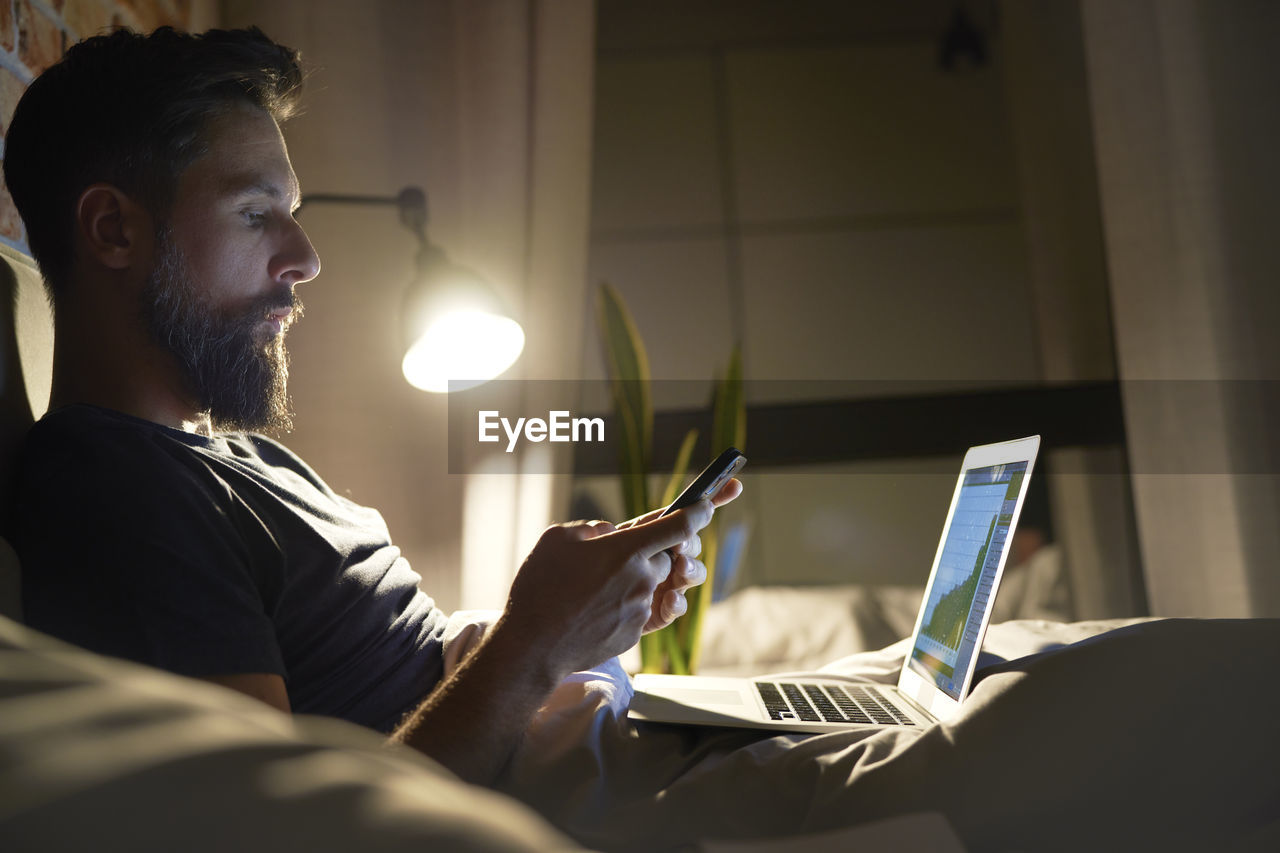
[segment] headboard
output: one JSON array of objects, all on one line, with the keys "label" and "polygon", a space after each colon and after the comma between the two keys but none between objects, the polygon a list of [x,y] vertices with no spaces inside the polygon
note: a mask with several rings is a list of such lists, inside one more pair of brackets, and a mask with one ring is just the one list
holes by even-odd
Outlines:
[{"label": "headboard", "polygon": [[[6,244],[0,243],[0,519],[7,521],[17,496],[13,494],[14,463],[19,444],[31,425],[46,410],[52,377],[53,333],[52,315],[37,267],[29,257]],[[16,557],[8,543],[0,537],[0,614],[16,618],[20,615],[19,577]]]}]

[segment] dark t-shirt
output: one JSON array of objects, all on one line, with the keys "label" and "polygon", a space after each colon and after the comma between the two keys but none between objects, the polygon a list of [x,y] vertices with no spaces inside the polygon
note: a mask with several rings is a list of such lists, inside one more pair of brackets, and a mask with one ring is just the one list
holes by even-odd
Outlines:
[{"label": "dark t-shirt", "polygon": [[283,446],[260,435],[236,433],[206,438],[92,406],[70,406],[46,415],[30,432],[22,452],[14,539],[22,565],[24,617],[31,626],[81,646],[191,676],[270,672],[284,676],[294,711],[335,716],[386,732],[442,677],[441,635],[447,618],[417,586],[420,579],[393,545],[381,515],[336,494],[304,463]]}]

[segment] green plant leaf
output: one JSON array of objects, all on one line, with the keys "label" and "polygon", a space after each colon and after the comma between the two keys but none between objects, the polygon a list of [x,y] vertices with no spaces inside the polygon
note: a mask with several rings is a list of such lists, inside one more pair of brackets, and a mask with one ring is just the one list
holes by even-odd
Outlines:
[{"label": "green plant leaf", "polygon": [[[648,478],[650,459],[653,415],[649,383],[651,376],[646,350],[631,315],[619,293],[607,283],[601,283],[597,305],[597,320],[613,397],[615,419],[619,430],[618,461],[624,511],[631,519],[649,511]],[[640,647],[643,672],[662,672],[666,668],[663,641],[654,632],[641,638]]]},{"label": "green plant leaf", "polygon": [[718,452],[731,446],[744,450],[746,435],[745,395],[743,389],[741,347],[736,345],[732,351],[726,374],[716,387],[713,408],[713,452]]},{"label": "green plant leaf", "polygon": [[663,673],[665,669],[665,659],[663,649],[662,637],[659,636],[660,632],[653,632],[641,636],[640,641],[641,665],[641,671],[647,673]]},{"label": "green plant leaf", "polygon": [[[746,433],[745,397],[743,389],[741,347],[735,345],[724,377],[716,386],[713,399],[713,448],[715,453],[732,446],[745,451]],[[686,592],[688,608],[684,618],[686,659],[691,672],[696,672],[700,662],[701,647],[700,636],[706,610],[711,600],[716,578],[716,562],[719,551],[719,519],[715,518],[701,533],[703,548],[701,557],[707,569],[707,578],[704,584]]]},{"label": "green plant leaf", "polygon": [[[647,475],[650,469],[653,421],[649,362],[643,342],[627,307],[618,292],[607,283],[601,284],[597,306],[597,320],[601,335],[619,433],[619,474],[625,510],[630,517],[637,517],[650,510]],[[716,521],[702,532],[703,558],[709,572],[706,583],[687,592],[688,610],[685,617],[640,639],[642,671],[687,674],[695,671],[699,663],[701,626],[713,589],[718,538]],[[731,445],[742,449],[745,444],[745,402],[743,390],[741,349],[735,345],[725,376],[715,384],[712,403],[713,416],[712,445],[715,453]],[[662,505],[668,505],[680,492],[699,433],[691,429],[682,442],[671,477],[663,495]]]},{"label": "green plant leaf", "polygon": [[671,673],[677,675],[690,675],[687,652],[680,641],[676,623],[671,623],[656,633],[662,635],[664,648],[670,668]]},{"label": "green plant leaf", "polygon": [[619,444],[619,462],[625,510],[631,518],[640,515],[649,510],[646,474],[649,469],[653,415],[649,384],[651,377],[647,353],[635,324],[620,294],[607,283],[601,283],[597,306],[597,317],[613,394],[615,413],[621,433]]},{"label": "green plant leaf", "polygon": [[683,487],[692,454],[698,438],[699,432],[695,427],[687,432],[678,451],[671,477],[661,499],[659,506],[669,506],[679,494]]}]

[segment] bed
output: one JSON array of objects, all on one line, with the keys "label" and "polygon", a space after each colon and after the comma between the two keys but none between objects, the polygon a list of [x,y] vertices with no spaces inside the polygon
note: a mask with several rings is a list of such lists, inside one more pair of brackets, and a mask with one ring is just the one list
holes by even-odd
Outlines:
[{"label": "bed", "polygon": [[[984,676],[959,720],[922,731],[763,736],[751,732],[635,724],[624,716],[631,685],[618,660],[566,680],[541,712],[495,792],[469,786],[408,749],[385,747],[374,734],[336,721],[287,716],[231,691],[65,646],[0,616],[0,838],[5,849],[242,850],[554,849],[775,851],[853,849],[1275,849],[1280,842],[1280,739],[1270,711],[1280,694],[1272,679],[1258,677],[1259,661],[1280,646],[1280,624],[1273,620],[1058,623],[1029,619],[993,625],[985,647]],[[898,644],[835,661],[822,672],[875,681],[892,681],[905,649]],[[454,664],[483,633],[484,619],[461,613],[451,625],[449,655]]]},{"label": "bed", "polygon": [[[1280,687],[1259,672],[1280,646],[1280,621],[1153,620],[1064,623],[1029,620],[995,624],[988,633],[979,683],[958,720],[920,732],[889,731],[764,737],[748,732],[631,723],[625,717],[630,685],[616,664],[564,686],[538,720],[501,789],[527,803],[588,846],[625,850],[674,849],[705,838],[758,839],[827,832],[908,815],[904,827],[942,815],[936,842],[944,845],[948,829],[972,849],[1047,849],[1122,848],[1222,849],[1234,846],[1275,849],[1280,842],[1280,737],[1268,711],[1280,697]],[[892,683],[906,651],[901,641],[881,650],[856,654],[822,667],[822,673]]]}]

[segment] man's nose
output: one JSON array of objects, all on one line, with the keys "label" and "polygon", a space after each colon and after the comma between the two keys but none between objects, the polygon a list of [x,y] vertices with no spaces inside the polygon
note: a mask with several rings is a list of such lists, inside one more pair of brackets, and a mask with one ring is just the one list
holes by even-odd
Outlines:
[{"label": "man's nose", "polygon": [[312,280],[319,274],[321,267],[320,259],[301,225],[295,221],[290,223],[286,240],[273,259],[273,267],[269,272],[273,280],[294,285]]}]

